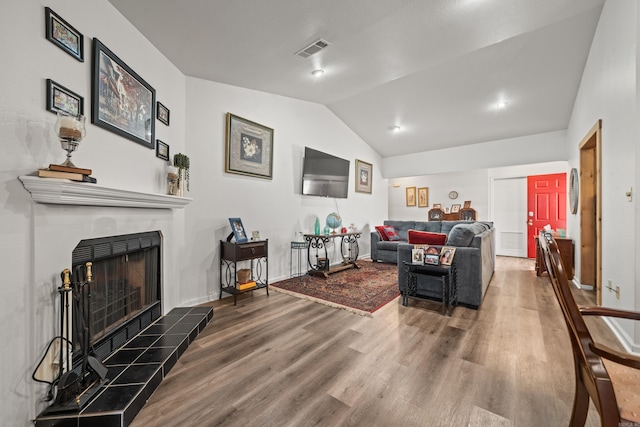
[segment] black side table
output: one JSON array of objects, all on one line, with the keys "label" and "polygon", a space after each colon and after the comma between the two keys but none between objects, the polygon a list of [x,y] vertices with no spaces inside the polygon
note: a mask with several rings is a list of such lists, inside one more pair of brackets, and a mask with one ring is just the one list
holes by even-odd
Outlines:
[{"label": "black side table", "polygon": [[407,307],[409,298],[423,298],[417,292],[417,280],[419,275],[435,276],[440,278],[442,283],[442,300],[441,313],[451,316],[454,306],[458,306],[457,277],[455,265],[449,266],[437,266],[425,264],[414,264],[404,261],[404,263],[407,273],[408,283],[402,295],[402,305]]}]

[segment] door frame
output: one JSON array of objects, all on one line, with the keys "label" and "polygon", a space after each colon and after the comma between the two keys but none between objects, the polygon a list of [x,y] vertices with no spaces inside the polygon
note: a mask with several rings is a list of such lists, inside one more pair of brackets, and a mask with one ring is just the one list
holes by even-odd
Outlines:
[{"label": "door frame", "polygon": [[[596,302],[599,307],[602,303],[602,174],[601,166],[602,160],[602,121],[600,118],[579,144],[580,164],[579,206],[580,218],[580,284],[589,283],[595,279],[596,297]],[[583,267],[587,265],[595,265],[595,278],[592,271],[588,271]]]}]

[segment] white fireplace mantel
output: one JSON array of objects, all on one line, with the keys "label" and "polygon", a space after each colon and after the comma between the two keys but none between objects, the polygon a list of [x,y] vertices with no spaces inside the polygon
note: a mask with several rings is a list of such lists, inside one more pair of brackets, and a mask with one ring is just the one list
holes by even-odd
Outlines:
[{"label": "white fireplace mantel", "polygon": [[30,192],[33,200],[40,203],[88,206],[98,206],[167,209],[182,209],[194,199],[161,194],[140,192],[106,187],[91,183],[78,182],[65,179],[49,178],[43,178],[35,176],[19,176],[26,190]]}]

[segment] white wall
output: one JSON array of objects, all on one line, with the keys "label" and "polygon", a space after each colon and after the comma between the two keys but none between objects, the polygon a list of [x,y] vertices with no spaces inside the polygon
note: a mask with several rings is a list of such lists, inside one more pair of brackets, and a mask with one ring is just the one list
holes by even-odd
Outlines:
[{"label": "white wall", "polygon": [[[631,309],[640,309],[638,282],[640,275],[640,267],[637,262],[637,250],[640,234],[637,197],[630,203],[624,194],[629,187],[640,188],[640,177],[637,172],[640,162],[638,150],[638,90],[637,86],[638,70],[638,11],[637,2],[609,0],[604,5],[587,62],[567,133],[570,165],[579,168],[579,154],[578,145],[598,119],[602,119],[602,216],[603,250],[602,277],[605,285],[610,278],[621,290],[620,299],[616,299],[615,294],[603,289],[603,306]],[[611,321],[627,346],[640,351],[640,338],[640,328],[629,322]],[[570,228],[579,230],[579,216],[570,216]],[[577,257],[576,276],[580,274],[579,256]],[[579,236],[575,233],[576,247],[580,247]]]},{"label": "white wall", "polygon": [[[178,271],[174,266],[182,264],[184,211],[42,205],[34,203],[18,179],[20,175],[32,174],[39,168],[64,161],[65,155],[52,129],[56,116],[46,110],[46,79],[50,78],[84,97],[86,116],[91,112],[92,37],[97,37],[157,90],[158,99],[171,109],[171,127],[156,123],[156,137],[170,143],[174,152],[184,150],[185,116],[184,76],[126,21],[108,2],[101,0],[60,0],[53,2],[31,0],[22,2],[3,2],[3,13],[8,18],[0,28],[0,56],[4,59],[0,74],[3,84],[0,99],[0,140],[4,151],[0,159],[0,254],[4,276],[0,286],[3,296],[0,300],[0,339],[4,344],[0,350],[0,387],[3,391],[0,407],[1,425],[26,426],[44,407],[45,387],[30,378],[47,344],[58,332],[58,288],[62,269],[71,267],[71,251],[81,239],[162,229],[166,249],[164,256],[176,262],[164,263],[163,281],[173,285],[165,288],[165,311],[181,303]],[[155,157],[155,151],[90,124],[88,119],[86,138],[72,158],[77,165],[91,168],[100,185],[164,194],[165,162]],[[44,6],[49,6],[85,36],[85,62],[79,62],[45,38]]]},{"label": "white wall", "polygon": [[383,162],[383,176],[388,179],[400,177],[425,175],[425,173],[434,174],[502,167],[507,166],[533,164],[566,160],[566,130],[558,131],[501,140],[491,141],[460,147],[429,151],[423,153],[385,158]]},{"label": "white wall", "polygon": [[[258,230],[263,238],[269,238],[269,281],[286,278],[290,271],[290,244],[297,231],[312,233],[317,216],[323,227],[327,215],[338,209],[344,224],[354,224],[363,231],[360,247],[362,255],[370,254],[369,230],[387,217],[387,185],[380,172],[380,157],[324,106],[307,102],[193,78],[187,78],[187,150],[192,159],[191,188],[189,195],[196,200],[188,208],[187,235],[193,237],[187,256],[190,261],[184,273],[189,289],[183,289],[185,301],[200,301],[203,297],[217,298],[219,294],[219,241],[230,233],[228,218],[240,216],[247,231]],[[225,123],[227,111],[274,129],[273,180],[225,173]],[[300,195],[302,162],[305,146],[349,160],[351,175],[347,200],[304,196]],[[356,158],[373,164],[373,194],[358,193],[354,191]]]},{"label": "white wall", "polygon": [[[433,174],[401,178],[394,178],[389,180],[389,219],[398,220],[417,220],[424,221],[428,220],[428,210],[436,203],[440,203],[443,209],[454,204],[462,204],[467,200],[472,201],[471,207],[475,209],[479,220],[488,220],[488,169],[472,170],[448,173]],[[406,207],[406,187],[429,187],[428,209],[415,206]],[[454,200],[449,198],[449,193],[454,190],[458,192],[458,198]]]}]

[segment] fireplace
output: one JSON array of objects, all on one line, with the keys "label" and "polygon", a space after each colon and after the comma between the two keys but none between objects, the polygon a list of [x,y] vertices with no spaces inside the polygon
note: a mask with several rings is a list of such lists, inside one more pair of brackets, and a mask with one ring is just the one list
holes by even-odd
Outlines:
[{"label": "fireplace", "polygon": [[[90,286],[83,288],[84,300],[88,302],[90,341],[96,355],[103,360],[116,349],[144,328],[161,316],[161,232],[155,231],[84,240],[77,245],[72,254],[72,273],[81,272],[88,262],[92,263],[93,278]],[[74,339],[74,368],[78,365],[80,355],[80,343]],[[74,337],[78,337],[81,326],[75,318],[73,322]]]}]

